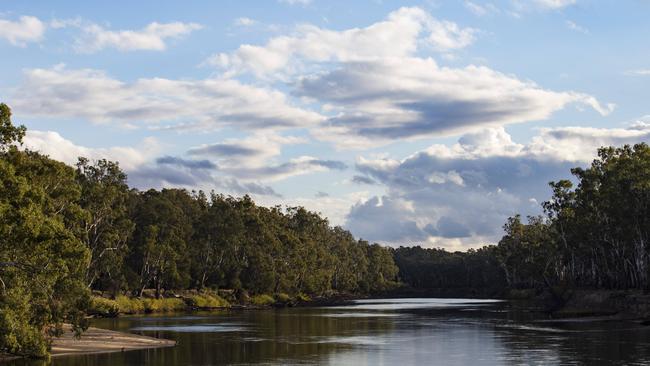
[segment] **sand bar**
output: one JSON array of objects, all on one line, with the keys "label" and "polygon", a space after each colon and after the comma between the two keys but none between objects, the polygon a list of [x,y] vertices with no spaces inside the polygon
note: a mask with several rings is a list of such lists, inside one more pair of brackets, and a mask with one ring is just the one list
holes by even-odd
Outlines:
[{"label": "sand bar", "polygon": [[[93,354],[113,352],[121,352],[135,350],[165,347],[171,347],[176,345],[175,341],[128,333],[120,332],[91,327],[87,331],[83,333],[80,339],[76,339],[71,331],[68,330],[60,337],[53,339],[51,355],[53,357],[88,354]],[[0,362],[16,358],[9,356],[0,354]]]}]

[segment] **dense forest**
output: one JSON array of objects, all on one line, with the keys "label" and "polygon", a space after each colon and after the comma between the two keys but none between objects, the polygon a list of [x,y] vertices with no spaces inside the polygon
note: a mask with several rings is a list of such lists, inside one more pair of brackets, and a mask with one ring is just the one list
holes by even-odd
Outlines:
[{"label": "dense forest", "polygon": [[626,289],[650,289],[650,147],[644,143],[620,148],[606,147],[599,149],[598,155],[589,168],[572,168],[575,185],[570,179],[550,183],[552,197],[543,204],[544,216],[530,217],[524,222],[520,216],[510,217],[504,225],[505,234],[498,244],[464,252],[451,253],[441,249],[425,249],[418,247],[402,247],[394,251],[395,262],[399,267],[401,280],[416,288],[436,289],[451,288],[492,290],[491,294],[507,288],[524,289],[561,287],[576,288]]},{"label": "dense forest", "polygon": [[330,225],[326,219],[301,207],[259,207],[247,196],[240,198],[174,189],[140,191],[128,188],[126,176],[116,163],[104,160],[92,162],[81,157],[74,168],[36,152],[19,149],[26,128],[12,124],[10,107],[0,103],[0,350],[16,354],[42,356],[47,354],[48,337],[60,332],[62,323],[72,323],[78,332],[84,329],[85,312],[89,305],[91,290],[117,295],[141,296],[145,289],[155,289],[155,296],[162,296],[166,290],[225,288],[244,293],[271,294],[278,293],[320,295],[335,293],[363,294],[382,291],[394,286],[398,272],[388,248],[356,239],[347,231]]}]

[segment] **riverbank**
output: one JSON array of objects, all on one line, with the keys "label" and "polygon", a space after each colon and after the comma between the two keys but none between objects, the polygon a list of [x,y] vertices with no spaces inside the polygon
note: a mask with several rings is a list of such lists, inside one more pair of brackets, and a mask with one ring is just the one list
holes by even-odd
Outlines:
[{"label": "riverbank", "polygon": [[[81,338],[75,338],[73,333],[69,327],[64,327],[65,332],[62,336],[56,337],[52,340],[51,357],[57,357],[75,355],[105,353],[167,347],[172,347],[176,345],[176,341],[151,337],[142,335],[114,331],[91,327],[81,335]],[[13,355],[4,355],[0,354],[0,362],[21,358]]]},{"label": "riverbank", "polygon": [[88,315],[94,317],[116,317],[122,315],[128,315],[154,313],[204,311],[223,310],[242,310],[265,309],[273,307],[308,307],[341,305],[350,304],[353,300],[368,297],[364,296],[346,293],[334,293],[324,296],[310,296],[301,293],[290,295],[284,293],[235,296],[232,291],[193,291],[189,290],[170,294],[166,297],[156,298],[151,296],[139,298],[121,295],[111,298],[98,293],[93,296],[88,311]]},{"label": "riverbank", "polygon": [[538,289],[498,289],[450,288],[416,289],[405,286],[384,294],[380,297],[405,298],[417,297],[424,298],[489,298],[500,299],[508,301],[512,307],[529,309],[538,312],[545,313],[552,319],[599,317],[605,317],[612,319],[630,320],[635,319],[650,323],[650,293],[639,290],[572,289],[568,288]]}]

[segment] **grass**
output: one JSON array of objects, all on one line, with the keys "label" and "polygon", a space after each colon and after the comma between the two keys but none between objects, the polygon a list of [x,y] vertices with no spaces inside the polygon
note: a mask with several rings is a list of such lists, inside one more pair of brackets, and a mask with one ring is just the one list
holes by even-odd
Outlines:
[{"label": "grass", "polygon": [[108,299],[101,297],[93,297],[91,300],[90,312],[94,314],[109,317],[113,317],[119,314],[119,306],[115,300]]},{"label": "grass", "polygon": [[309,302],[311,301],[311,297],[308,295],[304,293],[300,292],[296,297],[296,301],[297,300],[301,302]]},{"label": "grass", "polygon": [[219,296],[215,294],[205,293],[200,293],[202,294],[192,295],[187,298],[187,301],[191,306],[199,308],[222,308],[230,306],[229,302]]},{"label": "grass", "polygon": [[283,293],[280,293],[276,294],[275,298],[277,302],[285,304],[291,302],[292,300],[292,299],[289,294]]},{"label": "grass", "polygon": [[105,316],[116,316],[119,314],[132,314],[158,312],[167,312],[185,310],[187,306],[183,300],[178,298],[145,299],[135,298],[131,298],[124,296],[119,296],[114,300],[96,296],[92,298],[89,313]]},{"label": "grass", "polygon": [[259,295],[256,295],[251,298],[251,302],[253,305],[260,306],[266,306],[271,305],[275,303],[275,299],[271,296],[267,294],[263,294]]}]

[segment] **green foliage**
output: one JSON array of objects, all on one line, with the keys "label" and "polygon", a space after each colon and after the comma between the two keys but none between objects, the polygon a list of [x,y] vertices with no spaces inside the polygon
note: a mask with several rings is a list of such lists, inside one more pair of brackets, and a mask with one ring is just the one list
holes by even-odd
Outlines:
[{"label": "green foliage", "polygon": [[98,315],[106,317],[113,317],[117,316],[120,312],[120,306],[117,301],[97,296],[92,296],[90,307],[87,312],[90,314]]},{"label": "green foliage", "polygon": [[161,312],[168,312],[181,311],[186,309],[186,304],[182,299],[178,298],[167,298],[151,299],[148,298],[141,300],[143,304],[145,314],[146,313]]},{"label": "green foliage", "polygon": [[[218,296],[206,293],[206,289],[231,289],[233,298],[247,299],[247,294],[299,294],[298,299],[331,294],[335,292],[364,293],[383,291],[391,288],[397,279],[397,269],[387,248],[354,239],[348,231],[330,225],[326,219],[301,207],[258,207],[250,197],[235,198],[176,189],[151,190],[144,192],[129,189],[126,176],[115,162],[101,160],[94,162],[80,157],[76,169],[34,152],[18,150],[26,129],[12,125],[10,108],[0,103],[0,351],[33,356],[46,356],[49,336],[59,331],[63,322],[71,323],[75,331],[84,329],[86,310],[105,315],[178,310],[186,307],[182,299],[166,297],[165,292],[180,290],[203,291],[187,301],[201,307],[227,307],[227,302]],[[116,296],[115,300],[90,297],[90,290],[98,290]],[[257,295],[252,301],[261,304],[274,303],[270,295]],[[142,297],[151,290],[155,291],[155,299]]]},{"label": "green foliage", "polygon": [[101,290],[111,290],[115,295],[125,284],[125,279],[121,270],[125,258],[128,253],[127,242],[135,226],[128,215],[128,203],[130,196],[129,188],[126,183],[126,176],[119,168],[118,164],[101,159],[92,166],[86,158],[80,158],[77,167],[77,181],[82,189],[80,203],[87,213],[81,219],[82,239],[91,253],[91,260],[86,277],[88,285]]},{"label": "green foliage", "polygon": [[443,249],[432,248],[426,249],[418,247],[401,247],[394,250],[394,260],[399,269],[400,280],[414,288],[437,290],[442,289],[448,290],[467,291],[471,289],[480,289],[488,292],[505,286],[505,278],[496,258],[496,246],[489,246],[477,249],[472,249],[466,252],[449,252]]},{"label": "green foliage", "polygon": [[117,303],[120,313],[126,314],[130,314],[145,313],[145,306],[143,300],[139,298],[130,298],[126,296],[121,295],[116,297],[115,302]]},{"label": "green foliage", "polygon": [[[143,298],[130,298],[126,296],[118,296],[115,300],[99,297],[93,297],[90,305],[89,313],[105,316],[115,316],[119,314],[135,314],[142,313],[165,312],[181,311],[186,309],[186,305],[184,300],[180,298],[163,298],[157,299]],[[216,299],[211,300],[216,302]]]},{"label": "green foliage", "polygon": [[79,220],[85,213],[78,203],[81,191],[76,183],[74,169],[34,152],[22,151],[6,145],[20,141],[24,128],[15,128],[11,125],[10,112],[5,105],[0,105],[0,294],[0,350],[22,355],[41,357],[46,355],[49,330],[60,328],[62,322],[72,323],[75,331],[85,327],[84,312],[89,302],[89,292],[83,280],[91,257],[79,237]]},{"label": "green foliage", "polygon": [[16,143],[21,144],[26,131],[26,129],[24,126],[13,126],[11,119],[11,111],[9,107],[4,103],[0,103],[0,152],[5,151],[9,148],[9,146]]},{"label": "green foliage", "polygon": [[231,306],[226,300],[215,294],[205,293],[194,295],[189,296],[187,300],[190,306],[198,308],[223,308]]},{"label": "green foliage", "polygon": [[284,303],[282,304],[290,303],[292,300],[291,296],[285,293],[279,293],[275,295],[275,298],[278,303]]},{"label": "green foliage", "polygon": [[261,295],[256,295],[251,298],[251,302],[253,305],[260,306],[266,306],[271,305],[275,303],[275,299],[271,296],[267,294],[259,294]]},{"label": "green foliage", "polygon": [[296,295],[296,300],[300,302],[308,302],[312,301],[311,297],[308,295],[304,293],[301,292]]},{"label": "green foliage", "polygon": [[505,234],[497,245],[463,253],[449,253],[443,250],[414,248],[401,248],[395,251],[395,261],[400,269],[400,278],[415,287],[434,288],[465,287],[479,289],[490,287],[505,289],[512,295],[530,294],[530,291],[512,291],[512,289],[546,289],[559,299],[566,289],[580,287],[616,289],[650,289],[650,178],[650,147],[644,143],[620,148],[608,147],[599,149],[598,158],[587,168],[575,168],[571,170],[577,184],[569,180],[551,181],[552,198],[543,205],[547,217],[529,217],[526,223],[518,215],[508,219],[504,227]]}]

